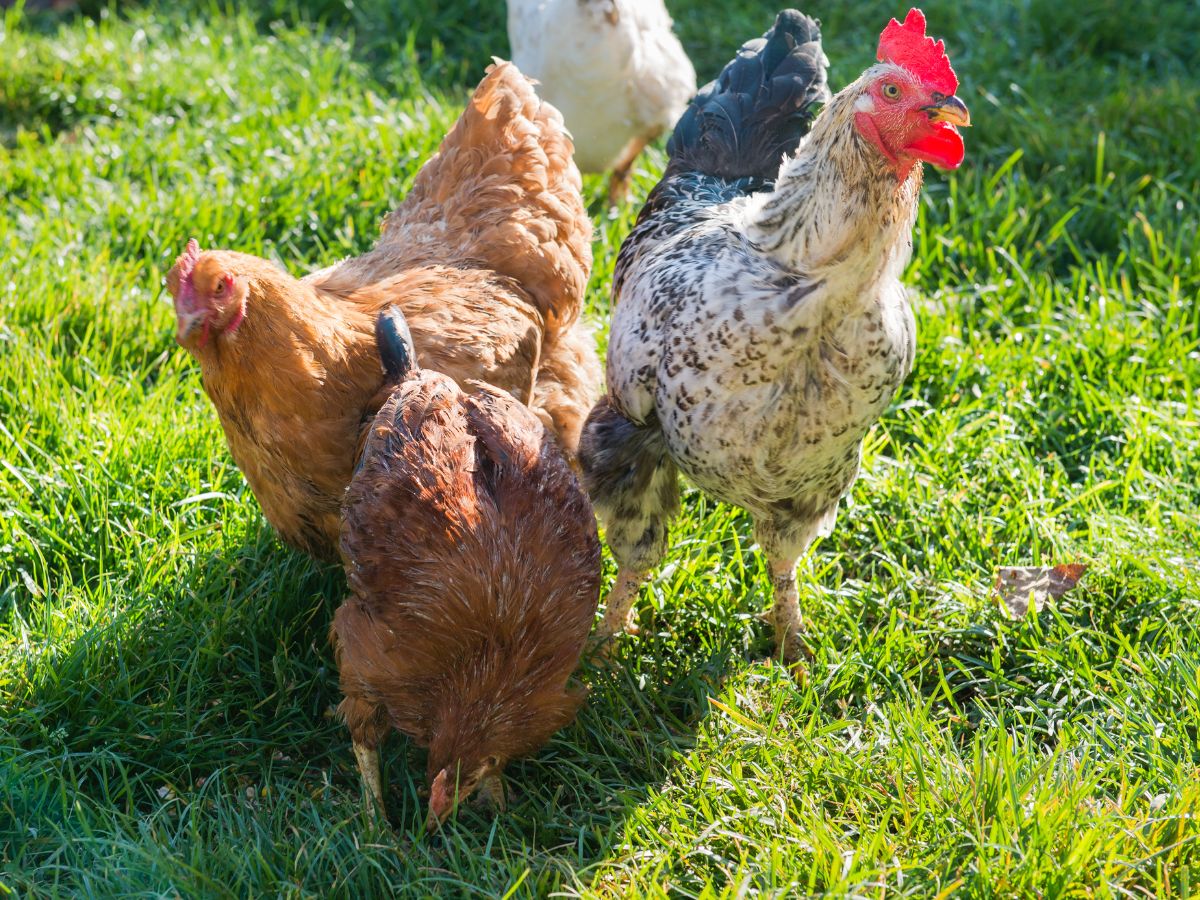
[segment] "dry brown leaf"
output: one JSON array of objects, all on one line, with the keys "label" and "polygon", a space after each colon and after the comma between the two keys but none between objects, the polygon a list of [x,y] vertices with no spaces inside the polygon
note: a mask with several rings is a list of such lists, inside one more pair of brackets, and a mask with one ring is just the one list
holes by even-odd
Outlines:
[{"label": "dry brown leaf", "polygon": [[1057,599],[1076,586],[1087,568],[1085,564],[1074,563],[1048,567],[999,567],[994,592],[999,598],[1006,615],[1014,619],[1020,619],[1026,616],[1032,607],[1035,612],[1052,599]]}]

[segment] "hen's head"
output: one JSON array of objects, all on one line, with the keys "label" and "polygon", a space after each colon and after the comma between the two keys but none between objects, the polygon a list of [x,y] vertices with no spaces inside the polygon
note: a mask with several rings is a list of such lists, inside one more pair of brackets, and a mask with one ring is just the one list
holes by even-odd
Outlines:
[{"label": "hen's head", "polygon": [[497,756],[489,755],[440,768],[434,777],[430,789],[429,808],[426,820],[426,831],[433,832],[447,820],[460,801],[472,796],[483,786],[502,785],[500,780],[504,762]]},{"label": "hen's head", "polygon": [[[470,698],[459,692],[459,699],[439,710],[439,724],[430,742],[427,772],[430,783],[429,811],[426,820],[426,829],[433,832],[453,813],[457,805],[477,792],[486,794],[493,800],[503,803],[502,771],[510,760],[530,755],[542,747],[554,733],[572,721],[586,696],[586,690],[551,686],[543,682],[534,686],[521,678],[519,663],[513,681],[502,686],[498,683],[488,696],[477,694]],[[482,688],[489,681],[486,677],[476,681]]]},{"label": "hen's head", "polygon": [[177,321],[177,342],[190,350],[203,349],[214,336],[234,333],[245,318],[249,287],[246,279],[229,270],[221,254],[202,253],[196,240],[192,238],[167,275],[167,286],[173,298]]},{"label": "hen's head", "polygon": [[905,179],[917,161],[924,161],[946,169],[956,169],[964,159],[964,143],[956,127],[970,126],[970,117],[966,106],[955,96],[958,80],[945,53],[944,43],[925,35],[925,15],[916,8],[910,10],[903,24],[892,19],[881,34],[877,52],[879,63],[865,73],[855,107],[855,125],[860,134],[881,153],[901,181]]}]

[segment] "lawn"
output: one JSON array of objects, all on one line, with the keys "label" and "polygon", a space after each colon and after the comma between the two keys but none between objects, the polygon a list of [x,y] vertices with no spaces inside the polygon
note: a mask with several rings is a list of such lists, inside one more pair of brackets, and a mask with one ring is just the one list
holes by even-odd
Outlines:
[{"label": "lawn", "polygon": [[[689,491],[668,559],[643,594],[640,636],[622,641],[618,669],[583,672],[594,691],[582,715],[536,758],[510,767],[516,800],[501,819],[466,810],[436,839],[421,834],[423,757],[397,735],[384,754],[392,823],[366,816],[346,732],[331,716],[339,695],[326,633],[344,578],[279,544],[231,459],[191,358],[176,345],[162,277],[187,238],[267,256],[301,272],[362,250],[456,116],[491,55],[507,54],[500,0],[281,1],[238,8],[212,1],[46,14],[0,13],[0,822],[0,896],[637,896],[1186,897],[1200,881],[1200,570],[1200,145],[1198,141],[1200,8],[1189,0],[928,1],[931,32],[945,36],[975,121],[958,174],[928,173],[909,275],[920,335],[916,369],[867,443],[864,468],[834,532],[802,562],[802,598],[816,655],[802,687],[765,658],[767,575],[744,514]],[[757,0],[674,0],[671,9],[703,81],[772,19],[776,7]],[[584,183],[597,226],[588,314],[603,330],[615,253],[664,163],[661,145],[642,161],[632,201],[610,215],[599,176]],[[822,19],[835,89],[871,62],[879,28],[905,7],[873,1],[807,7]],[[991,591],[998,565],[1088,564],[1081,586],[1023,621],[1006,619]]]}]

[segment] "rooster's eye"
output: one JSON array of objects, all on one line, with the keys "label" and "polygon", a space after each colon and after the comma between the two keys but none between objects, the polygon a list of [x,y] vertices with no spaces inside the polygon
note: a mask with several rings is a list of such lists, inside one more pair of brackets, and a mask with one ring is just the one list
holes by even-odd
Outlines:
[{"label": "rooster's eye", "polygon": [[214,295],[219,296],[223,294],[225,287],[224,281],[218,281],[214,288]]},{"label": "rooster's eye", "polygon": [[901,92],[899,88],[896,84],[888,82],[883,84],[882,91],[883,96],[890,101],[894,101],[899,99]]}]

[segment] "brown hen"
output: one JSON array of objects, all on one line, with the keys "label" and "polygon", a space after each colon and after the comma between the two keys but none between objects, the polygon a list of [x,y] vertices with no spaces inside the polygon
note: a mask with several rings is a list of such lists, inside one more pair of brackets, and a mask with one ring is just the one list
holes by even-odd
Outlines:
[{"label": "brown hen", "polygon": [[539,100],[530,82],[510,62],[493,65],[437,154],[424,165],[403,203],[385,219],[381,238],[370,252],[299,280],[263,259],[228,251],[201,252],[193,240],[171,270],[166,281],[175,301],[179,342],[199,360],[205,390],[216,407],[232,453],[270,521],[287,543],[328,559],[336,555],[341,495],[349,482],[362,431],[385,398],[373,331],[376,314],[396,303],[406,315],[423,364],[459,382],[485,381],[531,406],[573,460],[583,419],[599,391],[600,371],[591,334],[578,318],[591,264],[591,224],[583,204],[572,144],[557,110]]},{"label": "brown hen", "polygon": [[596,611],[600,580],[600,548],[590,504],[558,447],[536,416],[506,393],[478,383],[469,395],[443,374],[417,369],[403,317],[394,308],[379,316],[379,346],[393,390],[370,427],[359,467],[345,497],[341,547],[351,594],[335,614],[332,630],[344,698],[338,709],[349,728],[367,792],[382,812],[378,746],[391,727],[397,728],[428,749],[429,827],[434,828],[451,813],[457,800],[477,791],[503,804],[501,772],[509,760],[532,753],[573,718],[585,692],[568,687]]}]

